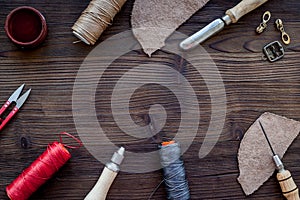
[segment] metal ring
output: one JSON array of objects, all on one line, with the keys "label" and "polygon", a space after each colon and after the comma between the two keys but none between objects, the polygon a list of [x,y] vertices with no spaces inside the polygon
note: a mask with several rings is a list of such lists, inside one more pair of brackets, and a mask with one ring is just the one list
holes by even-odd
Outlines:
[{"label": "metal ring", "polygon": [[262,19],[263,21],[263,22],[267,23],[270,19],[271,18],[271,14],[270,11],[266,11],[263,15]]},{"label": "metal ring", "polygon": [[285,32],[283,32],[282,35],[282,40],[285,44],[289,44],[290,42],[290,36]]}]

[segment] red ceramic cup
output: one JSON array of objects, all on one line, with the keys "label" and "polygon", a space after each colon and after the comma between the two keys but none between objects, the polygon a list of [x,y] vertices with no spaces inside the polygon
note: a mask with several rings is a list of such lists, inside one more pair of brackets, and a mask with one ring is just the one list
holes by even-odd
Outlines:
[{"label": "red ceramic cup", "polygon": [[27,6],[23,6],[15,9],[10,12],[6,19],[5,26],[5,30],[7,35],[13,43],[22,48],[33,48],[37,46],[42,43],[45,39],[47,34],[47,26],[45,18],[37,9]]}]

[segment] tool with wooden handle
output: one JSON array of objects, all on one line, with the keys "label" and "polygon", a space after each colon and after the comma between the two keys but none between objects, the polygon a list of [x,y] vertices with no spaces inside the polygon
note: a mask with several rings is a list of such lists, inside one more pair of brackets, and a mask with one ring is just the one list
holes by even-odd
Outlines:
[{"label": "tool with wooden handle", "polygon": [[102,173],[97,182],[93,188],[88,194],[85,198],[84,200],[105,200],[109,189],[111,185],[116,177],[119,171],[119,166],[122,162],[124,158],[124,154],[125,150],[124,147],[120,147],[118,151],[114,153],[111,159],[111,162],[107,163]]},{"label": "tool with wooden handle", "polygon": [[223,29],[225,25],[228,25],[232,23],[236,23],[240,18],[263,4],[269,0],[242,0],[241,2],[234,7],[226,11],[224,16],[221,18],[215,20],[206,26],[202,29],[186,39],[181,42],[179,46],[184,50],[187,50],[193,48],[199,44],[203,42],[210,37]]},{"label": "tool with wooden handle", "polygon": [[277,154],[275,154],[275,153],[268,138],[264,129],[260,121],[259,122],[260,126],[269,145],[273,154],[273,160],[275,164],[278,171],[277,175],[277,179],[280,185],[282,192],[283,195],[289,200],[300,200],[298,188],[293,179],[291,175],[290,171],[284,169],[284,166],[281,160]]}]

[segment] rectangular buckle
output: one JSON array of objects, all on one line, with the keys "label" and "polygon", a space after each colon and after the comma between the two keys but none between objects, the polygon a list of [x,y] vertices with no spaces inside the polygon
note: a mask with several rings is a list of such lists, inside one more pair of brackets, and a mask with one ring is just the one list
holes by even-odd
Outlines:
[{"label": "rectangular buckle", "polygon": [[275,41],[273,42],[272,42],[263,47],[263,51],[267,59],[271,62],[277,61],[277,60],[281,59],[284,55],[284,49],[280,42],[279,41]]}]

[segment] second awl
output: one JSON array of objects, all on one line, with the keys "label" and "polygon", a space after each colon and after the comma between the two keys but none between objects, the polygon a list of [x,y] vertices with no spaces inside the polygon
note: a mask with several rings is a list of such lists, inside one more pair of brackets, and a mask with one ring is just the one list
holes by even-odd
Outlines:
[{"label": "second awl", "polygon": [[209,24],[199,31],[194,34],[183,41],[179,45],[181,49],[186,50],[191,49],[195,47],[223,29],[225,25],[228,25],[232,23],[236,23],[240,18],[268,1],[269,0],[242,0],[241,2],[234,7],[226,11],[224,16],[221,18],[215,20]]},{"label": "second awl", "polygon": [[124,158],[125,149],[124,147],[120,147],[113,155],[110,162],[107,163],[102,172],[98,180],[92,189],[84,199],[85,200],[105,200],[108,192],[110,188],[120,169],[119,167],[122,162]]},{"label": "second awl", "polygon": [[291,174],[290,171],[285,169],[283,164],[281,160],[277,154],[275,152],[268,138],[263,126],[262,125],[260,121],[258,121],[263,133],[272,152],[273,156],[273,160],[275,164],[278,171],[277,176],[276,176],[281,188],[283,196],[285,196],[287,200],[300,200],[299,195],[299,190],[293,179]]}]

